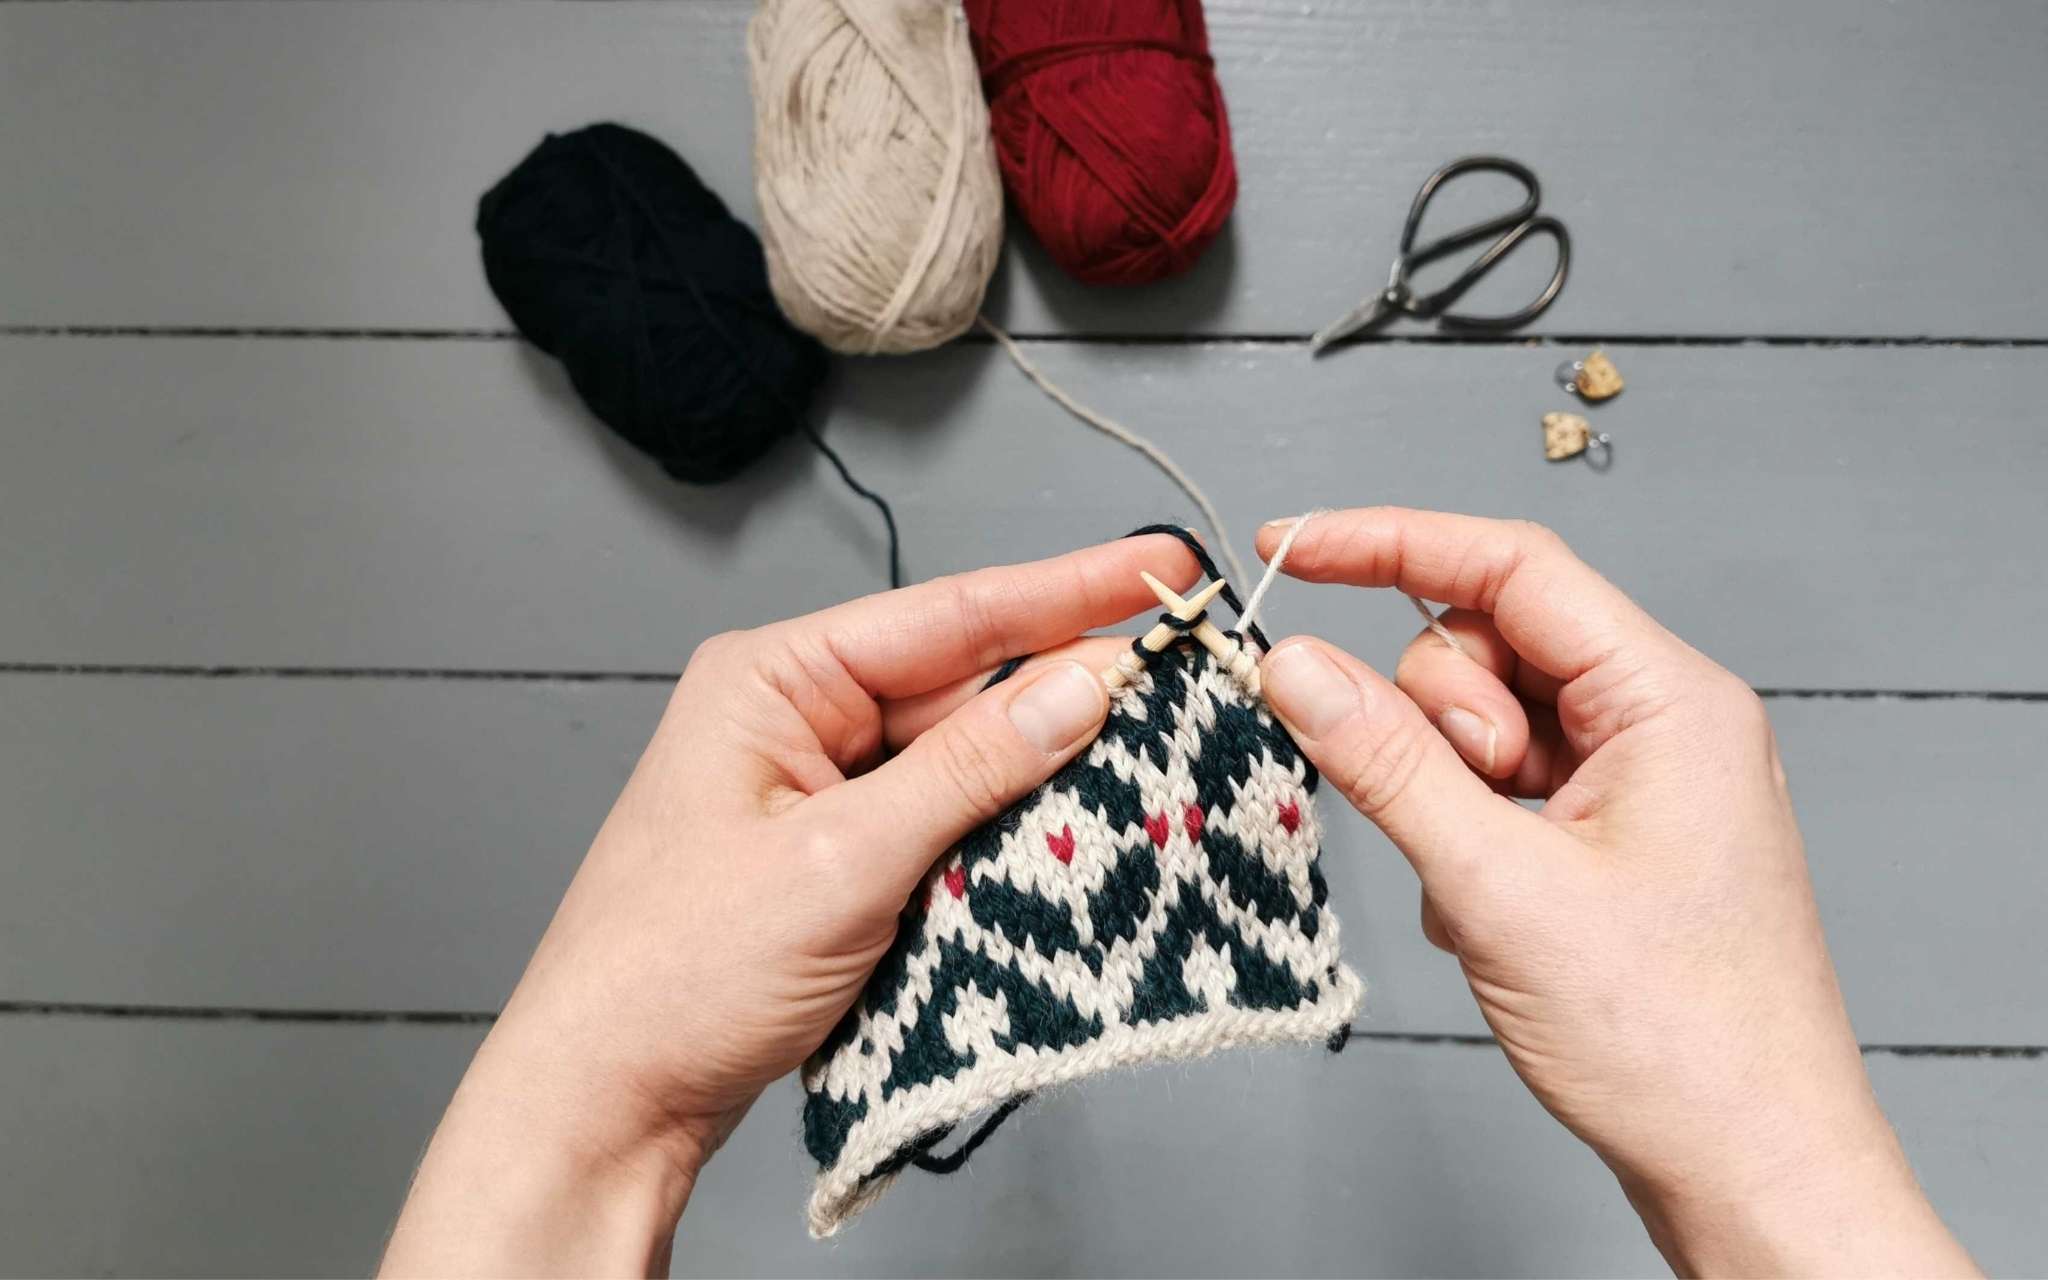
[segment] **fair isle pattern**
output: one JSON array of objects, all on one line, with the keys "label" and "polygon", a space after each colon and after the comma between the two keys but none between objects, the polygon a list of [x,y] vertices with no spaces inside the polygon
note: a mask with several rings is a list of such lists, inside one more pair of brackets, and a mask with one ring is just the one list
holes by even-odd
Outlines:
[{"label": "fair isle pattern", "polygon": [[1155,658],[1148,672],[1117,696],[1104,732],[1084,754],[1003,817],[973,833],[937,865],[859,1001],[803,1071],[805,1143],[822,1168],[807,1213],[813,1236],[831,1236],[952,1125],[1048,1086],[1120,1066],[1198,1056],[1241,1044],[1336,1041],[1351,1024],[1363,985],[1340,960],[1337,926],[1318,867],[1319,829],[1311,801],[1318,777],[1282,727],[1206,651],[1183,641]]}]

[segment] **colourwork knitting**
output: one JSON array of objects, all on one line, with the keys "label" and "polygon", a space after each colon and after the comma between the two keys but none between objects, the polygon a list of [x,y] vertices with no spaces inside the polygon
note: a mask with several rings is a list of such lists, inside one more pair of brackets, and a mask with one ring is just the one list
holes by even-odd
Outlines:
[{"label": "colourwork knitting", "polygon": [[903,1167],[952,1168],[965,1153],[937,1161],[926,1153],[961,1121],[994,1108],[998,1120],[1033,1091],[1119,1066],[1199,1056],[1240,1044],[1341,1041],[1363,996],[1361,980],[1339,959],[1338,928],[1318,866],[1319,828],[1311,802],[1318,776],[1279,723],[1203,649],[1182,640],[1116,697],[1105,731],[1087,751],[1010,812],[973,833],[935,867],[860,1000],[803,1071],[805,1143],[822,1168],[807,1213],[813,1236],[829,1236],[879,1196]]}]

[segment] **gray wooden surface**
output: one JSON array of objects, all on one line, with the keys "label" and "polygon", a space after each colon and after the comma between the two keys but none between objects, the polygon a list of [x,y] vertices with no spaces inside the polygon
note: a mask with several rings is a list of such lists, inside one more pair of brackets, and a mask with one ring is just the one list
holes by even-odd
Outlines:
[{"label": "gray wooden surface", "polygon": [[[185,1006],[485,1012],[500,1005],[662,708],[668,690],[658,683],[442,680],[75,677],[0,674],[0,813],[10,814],[10,840],[1,848],[0,999]],[[2017,701],[1798,698],[1773,702],[1827,922],[1859,1034],[1869,1044],[2013,1045],[2048,1044],[2048,1005],[2039,994],[2048,940],[2033,924],[2048,887],[2037,831],[2012,819],[2036,808],[2037,778],[2012,763],[2048,758],[2048,715]],[[1352,960],[1370,979],[1362,1029],[1424,1034],[1484,1032],[1454,963],[1425,943],[1415,925],[1416,889],[1406,865],[1371,827],[1338,803],[1323,804],[1332,891]],[[80,946],[82,927],[121,945]]]},{"label": "gray wooden surface", "polygon": [[[2048,58],[2048,10],[2030,0],[1875,5],[1859,0],[1735,0],[1710,6],[1229,0],[1206,6],[1240,162],[1242,198],[1228,237],[1186,281],[1140,294],[1070,286],[1032,250],[1010,259],[997,316],[1028,331],[1309,333],[1382,280],[1409,196],[1427,173],[1462,151],[1503,151],[1533,164],[1583,248],[1572,287],[1542,323],[1546,332],[2038,336],[2048,325],[2037,240],[2048,175],[2029,159],[2048,120],[2037,83]],[[753,213],[740,0],[553,6],[502,3],[267,5],[8,5],[0,40],[10,117],[39,123],[0,132],[0,172],[41,175],[0,195],[0,323],[394,327],[503,327],[472,258],[475,197],[547,132],[614,116],[668,139],[745,214]]]},{"label": "gray wooden surface", "polygon": [[[1533,1105],[1493,1047],[1353,1043],[1342,1054],[1255,1052],[1144,1074],[1124,1073],[1039,1099],[957,1176],[906,1175],[878,1207],[830,1243],[809,1241],[800,1214],[810,1175],[796,1137],[794,1087],[772,1088],[706,1171],[676,1245],[677,1276],[1352,1275],[1648,1275],[1660,1267],[1604,1168]],[[13,1026],[0,1041],[0,1088],[40,1104],[0,1108],[0,1229],[6,1274],[362,1274],[371,1266],[419,1149],[480,1033],[468,1027],[286,1025],[54,1018]],[[1995,1272],[2039,1274],[2039,1190],[2048,1180],[2048,1061],[1870,1055],[1872,1079],[1935,1203]]]},{"label": "gray wooden surface", "polygon": [[[474,199],[546,131],[616,117],[666,137],[751,218],[740,0],[306,5],[0,3],[0,1274],[351,1273],[370,1266],[419,1146],[661,707],[662,681],[706,634],[820,606],[880,583],[877,531],[814,457],[792,447],[722,490],[679,489],[588,421],[554,366],[512,341],[475,263]],[[1309,505],[1391,501],[1544,519],[1689,639],[1769,691],[1853,1016],[1878,1088],[1939,1208],[1995,1271],[2048,1270],[2048,1024],[2040,763],[2048,754],[2043,482],[2048,480],[2048,256],[2039,248],[2048,9],[2027,0],[1511,6],[1467,0],[1209,0],[1244,188],[1230,233],[1189,278],[1152,290],[1089,291],[1064,280],[1015,232],[991,305],[1077,393],[1159,438],[1216,492],[1236,530]],[[1104,1081],[1044,1100],[952,1180],[913,1180],[842,1242],[804,1240],[793,1092],[771,1092],[705,1178],[676,1255],[677,1274],[1638,1274],[1657,1265],[1607,1174],[1529,1101],[1491,1048],[1435,1040],[1480,1030],[1454,966],[1419,939],[1411,876],[1367,825],[1329,808],[1333,892],[1369,994],[1363,1040],[1336,1059],[1268,1054]],[[1188,510],[1143,464],[1062,417],[982,343],[909,360],[839,363],[827,427],[860,472],[897,501],[915,576],[1038,555]],[[1571,287],[1526,342],[1365,346],[1310,364],[1296,342],[1380,279],[1413,185],[1445,159],[1486,149],[1532,162],[1579,242]],[[1631,390],[1595,418],[1620,444],[1611,474],[1540,463],[1535,419],[1563,404],[1548,371],[1593,336],[1607,338]],[[1269,616],[1389,661],[1414,627],[1400,602],[1285,586]],[[1496,301],[1540,271],[1534,254],[1504,277]]]},{"label": "gray wooden surface", "polygon": [[[879,521],[806,449],[792,445],[735,483],[709,490],[677,486],[587,418],[554,363],[513,342],[0,337],[12,446],[0,487],[14,546],[0,564],[0,593],[23,605],[0,615],[0,651],[21,661],[669,672],[709,633],[807,611],[884,584]],[[1085,344],[1044,349],[1041,365],[1099,405],[1149,429],[1211,486],[1241,542],[1260,520],[1318,506],[1389,502],[1543,519],[1683,636],[1762,687],[2037,690],[2048,633],[2048,570],[2031,539],[2048,452],[2040,404],[2048,347],[1991,350],[1609,347],[1633,385],[1598,418],[1618,439],[1611,473],[1541,461],[1539,416],[1566,399],[1549,381],[1560,351],[1541,347],[1364,347],[1310,364],[1299,346]],[[1065,417],[987,345],[959,345],[910,359],[841,363],[829,430],[852,464],[896,502],[914,576],[1052,553],[1190,508],[1146,462]],[[1276,626],[1329,633],[1390,659],[1414,628],[1401,600],[1288,586],[1272,597]]]}]

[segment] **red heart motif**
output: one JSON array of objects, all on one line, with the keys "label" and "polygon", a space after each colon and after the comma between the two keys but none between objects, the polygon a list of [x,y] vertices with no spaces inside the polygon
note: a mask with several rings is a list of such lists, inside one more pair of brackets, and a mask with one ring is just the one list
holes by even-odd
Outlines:
[{"label": "red heart motif", "polygon": [[1169,828],[1166,816],[1162,814],[1148,816],[1145,821],[1145,829],[1157,848],[1164,849],[1169,835]]},{"label": "red heart motif", "polygon": [[1295,802],[1290,801],[1279,807],[1277,814],[1278,820],[1287,833],[1292,834],[1296,832],[1300,824],[1300,814],[1298,806]]},{"label": "red heart motif", "polygon": [[1199,805],[1189,804],[1184,810],[1184,830],[1190,839],[1198,841],[1202,838],[1204,827],[1204,813]]},{"label": "red heart motif", "polygon": [[1062,864],[1070,864],[1075,850],[1075,839],[1069,826],[1063,826],[1062,831],[1056,836],[1048,832],[1045,838],[1050,851]]},{"label": "red heart motif", "polygon": [[944,873],[944,882],[947,888],[955,899],[963,898],[966,885],[966,874],[964,866],[955,866]]}]

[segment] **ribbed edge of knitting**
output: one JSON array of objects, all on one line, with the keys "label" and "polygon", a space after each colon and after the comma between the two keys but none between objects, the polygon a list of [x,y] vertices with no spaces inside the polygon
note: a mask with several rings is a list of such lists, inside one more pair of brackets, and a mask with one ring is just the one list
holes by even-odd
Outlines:
[{"label": "ribbed edge of knitting", "polygon": [[1117,1068],[1198,1058],[1237,1047],[1289,1044],[1325,1044],[1352,1024],[1363,998],[1365,984],[1347,965],[1338,964],[1334,979],[1320,984],[1316,1003],[1284,1011],[1231,1008],[1165,1022],[1113,1027],[1083,1048],[1043,1053],[1022,1046],[1015,1054],[991,1055],[948,1080],[899,1092],[855,1123],[836,1163],[817,1178],[807,1211],[807,1226],[813,1238],[828,1238],[886,1191],[896,1174],[872,1176],[903,1149],[937,1128],[953,1125],[1016,1098]]}]

